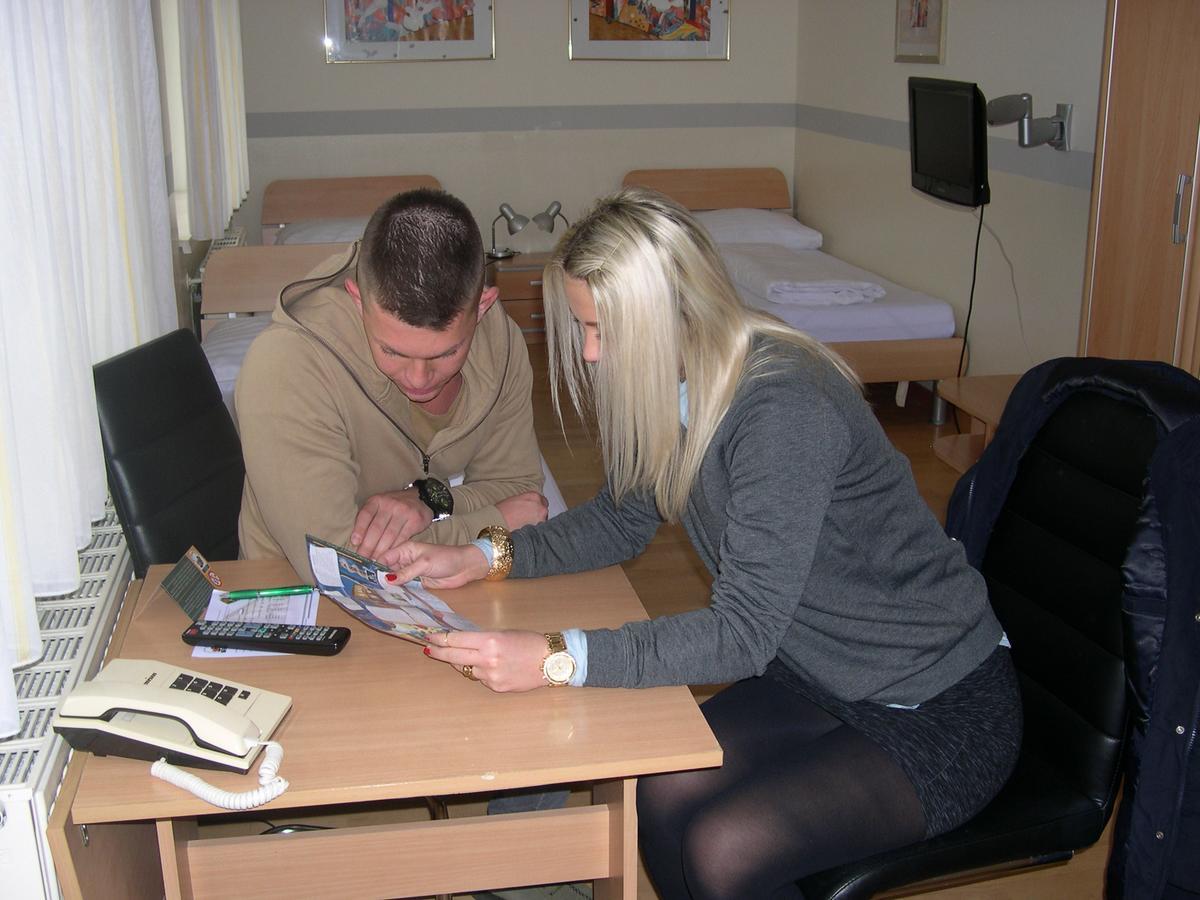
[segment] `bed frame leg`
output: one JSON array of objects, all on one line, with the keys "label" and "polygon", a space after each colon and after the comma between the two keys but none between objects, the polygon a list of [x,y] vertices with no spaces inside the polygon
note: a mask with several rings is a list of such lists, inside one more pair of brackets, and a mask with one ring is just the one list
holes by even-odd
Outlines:
[{"label": "bed frame leg", "polygon": [[932,387],[933,393],[933,400],[931,416],[931,423],[936,426],[944,425],[946,421],[947,407],[946,401],[938,394],[937,387],[937,382],[934,382]]}]

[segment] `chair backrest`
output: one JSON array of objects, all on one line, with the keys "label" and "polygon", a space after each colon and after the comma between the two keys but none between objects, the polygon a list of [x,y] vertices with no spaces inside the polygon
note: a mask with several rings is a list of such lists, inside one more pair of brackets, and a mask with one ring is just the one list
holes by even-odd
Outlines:
[{"label": "chair backrest", "polygon": [[1022,689],[1026,725],[1022,754],[1080,790],[1108,814],[1116,792],[1128,730],[1123,600],[1128,586],[1122,572],[1137,528],[1148,468],[1161,436],[1190,413],[1200,412],[1200,383],[1164,364],[1091,360],[1058,360],[1035,368],[1022,379],[1010,400],[992,446],[957,486],[948,517],[948,532],[961,539],[988,582],[991,602],[1011,642]]},{"label": "chair backrest", "polygon": [[244,478],[244,468],[239,437],[196,335],[182,328],[99,363],[93,369],[101,434],[110,493],[129,546],[136,575],[141,578],[150,564],[177,562],[192,544],[211,560],[232,559],[238,555],[237,525]]}]

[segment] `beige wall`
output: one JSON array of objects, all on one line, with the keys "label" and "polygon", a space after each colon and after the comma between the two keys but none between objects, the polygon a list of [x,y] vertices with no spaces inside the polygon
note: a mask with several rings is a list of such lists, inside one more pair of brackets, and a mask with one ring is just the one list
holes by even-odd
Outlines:
[{"label": "beige wall", "polygon": [[[567,58],[567,3],[563,0],[508,0],[495,4],[495,60],[415,63],[325,64],[321,40],[324,28],[320,3],[285,0],[255,0],[241,3],[247,110],[253,123],[255,113],[354,110],[517,108],[743,102],[793,104],[795,95],[797,11],[792,3],[773,0],[737,0],[731,31],[731,61],[678,62],[572,61]],[[551,121],[536,130],[303,137],[252,137],[249,142],[251,195],[237,219],[256,231],[263,186],[274,178],[422,172],[433,174],[471,206],[486,235],[500,202],[509,201],[517,211],[532,215],[557,198],[571,220],[596,196],[616,188],[625,170],[645,166],[754,164],[793,168],[795,130],[787,126],[589,129],[560,130]],[[506,241],[521,250],[550,247],[554,237],[535,231]]]},{"label": "beige wall", "polygon": [[[939,66],[893,63],[895,0],[737,0],[732,5],[730,62],[569,61],[566,1],[506,0],[496,5],[496,60],[328,65],[323,61],[321,4],[257,0],[241,3],[247,108],[252,132],[265,113],[310,113],[314,122],[339,110],[380,111],[376,134],[250,137],[251,194],[235,219],[257,234],[262,188],[273,178],[428,172],[469,203],[486,235],[501,201],[529,215],[558,198],[572,221],[594,196],[615,188],[626,169],[652,166],[771,165],[793,178],[800,217],[826,234],[828,250],[904,284],[948,299],[956,308],[960,330],[966,313],[976,221],[970,211],[927,198],[909,188],[908,148],[892,138],[907,120],[906,79],[912,74],[977,81],[988,96],[1030,91],[1038,116],[1051,114],[1057,102],[1073,102],[1075,162],[1087,169],[1094,140],[1104,14],[1104,0],[1007,0],[954,0],[949,4],[945,62]],[[1044,147],[1024,150],[1034,175],[992,169],[971,331],[974,373],[1021,370],[1045,358],[1074,353],[1080,302],[1089,189],[1037,174],[1054,151]],[[638,106],[659,106],[676,111],[697,103],[721,104],[712,127],[559,127],[550,108],[614,108],[635,119]],[[865,123],[866,136],[853,139],[793,126],[785,116],[760,126],[731,125],[729,109],[753,104],[812,109]],[[403,134],[404,110],[446,112],[460,126],[496,107],[537,122],[524,130],[439,131],[429,128]],[[530,230],[504,242],[523,250],[547,248],[555,237]],[[992,130],[995,140],[1015,142],[1016,125]]]},{"label": "beige wall", "polygon": [[[948,9],[944,64],[939,65],[894,63],[894,0],[864,0],[854,3],[802,0],[797,73],[797,104],[907,122],[907,77],[915,75],[977,82],[987,97],[1024,92],[1033,94],[1035,117],[1053,114],[1057,102],[1074,103],[1072,146],[1080,154],[1091,154],[1094,142],[1105,10],[1103,0],[1006,0],[953,0]],[[908,149],[800,130],[793,173],[800,219],[826,233],[828,250],[904,284],[947,299],[955,306],[960,332],[966,313],[977,219],[975,212],[930,198],[911,189]],[[986,208],[970,337],[973,373],[1020,371],[1047,358],[1075,353],[1080,306],[1090,190],[998,170],[993,164],[990,175],[992,201]],[[992,138],[1016,142],[1016,125],[990,129]],[[1048,146],[1018,150],[1019,154],[1056,155]],[[1033,156],[1026,161],[1033,167],[1062,161]]]}]

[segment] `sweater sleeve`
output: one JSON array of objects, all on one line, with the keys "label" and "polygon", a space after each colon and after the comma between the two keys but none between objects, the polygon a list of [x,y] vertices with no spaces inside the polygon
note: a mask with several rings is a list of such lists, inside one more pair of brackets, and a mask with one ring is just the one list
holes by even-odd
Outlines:
[{"label": "sweater sleeve", "polygon": [[[358,511],[355,501],[358,470],[351,453],[349,436],[338,406],[336,385],[321,364],[297,365],[296,361],[305,351],[302,338],[282,330],[268,330],[257,338],[246,357],[236,385],[236,409],[246,471],[246,491],[240,528],[243,555],[252,558],[277,555],[264,541],[273,540],[300,576],[307,577],[310,569],[305,534],[312,533],[339,544],[347,544]],[[253,535],[246,532],[246,503],[255,503],[268,535]]]},{"label": "sweater sleeve", "polygon": [[705,497],[704,473],[715,465],[726,481],[723,506],[711,514],[724,520],[718,547],[709,548],[717,563],[709,607],[676,615],[629,623],[616,630],[587,630],[588,686],[640,687],[670,684],[722,683],[761,674],[776,655],[793,619],[808,578],[836,480],[849,451],[849,428],[831,399],[816,388],[789,382],[758,385],[729,412],[711,448],[692,498]]},{"label": "sweater sleeve", "polygon": [[594,498],[536,526],[528,526],[512,533],[514,551],[512,575],[516,577],[537,577],[598,569],[630,559],[642,552],[655,534],[662,521],[652,497],[645,495],[629,495],[616,502],[606,485]]}]

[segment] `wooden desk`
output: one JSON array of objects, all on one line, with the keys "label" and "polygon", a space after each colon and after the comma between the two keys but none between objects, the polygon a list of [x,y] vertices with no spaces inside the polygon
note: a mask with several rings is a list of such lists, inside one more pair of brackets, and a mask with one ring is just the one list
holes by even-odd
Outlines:
[{"label": "wooden desk", "polygon": [[231,317],[272,313],[282,287],[305,276],[324,260],[345,251],[350,245],[346,243],[327,244],[286,244],[282,245],[226,247],[215,251],[206,264],[201,287],[201,337],[205,336],[217,320]]},{"label": "wooden desk", "polygon": [[970,418],[967,433],[938,436],[933,442],[932,448],[935,455],[959,472],[965,472],[979,457],[991,441],[1010,393],[1021,376],[1016,374],[1000,374],[944,379],[938,383],[938,395]]},{"label": "wooden desk", "polygon": [[[419,646],[372,631],[323,599],[317,621],[353,625],[353,637],[340,656],[193,660],[179,637],[187,617],[156,587],[167,567],[152,567],[145,583],[122,611],[109,655],[152,658],[293,696],[293,708],[275,736],[286,749],[280,773],[292,784],[287,794],[245,815],[288,822],[286,811],[396,799],[471,794],[542,785],[591,782],[593,805],[545,811],[353,827],[289,835],[199,838],[197,821],[223,812],[149,775],[148,762],[75,754],[63,790],[78,784],[68,814],[57,811],[50,833],[58,867],[80,862],[78,826],[95,823],[97,838],[111,832],[100,823],[154,822],[164,885],[151,885],[149,896],[181,897],[416,896],[595,878],[597,898],[635,898],[637,874],[635,787],[638,775],[719,766],[722,753],[687,688],[540,690],[523,694],[495,694],[451,668],[424,657]],[[476,585],[441,593],[454,608],[485,628],[608,627],[646,615],[619,567],[581,575]],[[293,582],[295,576],[285,562],[215,563],[231,588]],[[220,788],[241,791],[257,786],[254,776],[206,771],[205,778]]]}]

